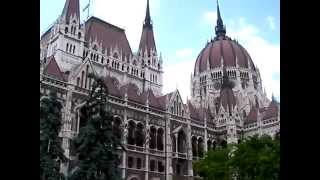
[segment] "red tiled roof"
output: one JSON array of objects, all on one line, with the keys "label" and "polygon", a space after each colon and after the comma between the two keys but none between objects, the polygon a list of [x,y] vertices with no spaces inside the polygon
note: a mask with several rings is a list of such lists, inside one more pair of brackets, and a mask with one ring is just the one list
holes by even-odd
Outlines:
[{"label": "red tiled roof", "polygon": [[149,94],[149,106],[155,108],[163,110],[165,110],[165,104],[162,103],[164,102],[159,102],[159,100],[162,101],[162,96],[158,97],[156,97],[151,89],[148,90]]},{"label": "red tiled roof", "polygon": [[72,15],[76,15],[78,17],[78,21],[80,18],[79,1],[80,0],[66,0],[66,1],[62,14],[62,16],[66,18],[67,19],[65,19],[68,24],[70,19],[70,18]]},{"label": "red tiled roof", "polygon": [[139,53],[141,49],[143,54],[144,53],[146,49],[148,53],[148,57],[150,54],[150,50],[153,49],[156,51],[156,47],[155,43],[153,30],[152,27],[146,26],[148,27],[144,27],[142,32],[139,46]]},{"label": "red tiled roof", "polygon": [[168,95],[165,95],[157,97],[159,105],[160,105],[163,110],[166,110],[166,100]]},{"label": "red tiled roof", "polygon": [[136,103],[145,104],[145,100],[146,100],[144,96],[143,94],[142,96],[142,92],[139,96],[138,91],[139,91],[138,87],[134,84],[130,83],[124,86],[128,86],[125,88],[127,88],[128,100],[136,102]]},{"label": "red tiled roof", "polygon": [[55,56],[51,56],[47,58],[47,63],[45,67],[43,72],[44,74],[57,79],[61,81],[66,81],[64,73],[61,71],[54,57]]},{"label": "red tiled roof", "polygon": [[221,60],[223,57],[224,66],[229,67],[235,67],[236,65],[236,58],[237,58],[239,66],[240,67],[245,68],[249,68],[248,64],[250,61],[251,67],[251,68],[255,69],[252,61],[250,56],[246,50],[238,43],[231,39],[227,37],[225,39],[221,38],[219,38],[208,43],[198,56],[195,63],[194,73],[198,72],[200,73],[206,70],[208,66],[212,69],[217,67],[221,67],[222,60]]},{"label": "red tiled roof", "polygon": [[203,121],[205,116],[207,116],[208,118],[207,114],[208,116],[208,112],[207,109],[203,108],[199,107],[201,108],[198,108],[194,107],[190,101],[188,101],[187,104],[189,108],[190,116],[192,119],[200,121]]},{"label": "red tiled roof", "polygon": [[103,48],[107,48],[107,53],[109,53],[108,49],[113,48],[117,46],[122,53],[123,58],[125,55],[128,59],[132,52],[124,30],[118,27],[108,23],[100,19],[95,17],[91,17],[85,24],[86,31],[85,35],[85,39],[88,43],[90,39],[94,40],[96,39],[102,43]]},{"label": "red tiled roof", "polygon": [[258,112],[257,108],[253,107],[252,108],[247,117],[245,122],[243,123],[248,124],[249,124],[257,121],[257,117],[258,113],[257,110]]},{"label": "red tiled roof", "polygon": [[277,117],[278,115],[278,106],[279,104],[275,101],[271,101],[271,102],[266,110],[265,114],[263,118],[264,119],[268,119],[273,117]]},{"label": "red tiled roof", "polygon": [[115,96],[120,98],[124,98],[125,93],[127,93],[128,100],[137,103],[145,105],[147,100],[148,95],[149,97],[149,106],[157,109],[164,110],[165,110],[166,104],[166,95],[162,96],[156,97],[151,89],[140,94],[138,94],[139,89],[138,88],[135,84],[131,83],[119,87],[119,83],[117,79],[113,77],[107,76],[104,80],[105,83],[108,89],[110,95]]}]

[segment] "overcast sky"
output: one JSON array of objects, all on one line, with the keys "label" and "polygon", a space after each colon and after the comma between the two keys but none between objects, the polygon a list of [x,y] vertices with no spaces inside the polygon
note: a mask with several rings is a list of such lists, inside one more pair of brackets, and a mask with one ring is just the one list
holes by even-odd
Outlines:
[{"label": "overcast sky", "polygon": [[[188,95],[190,98],[190,77],[193,70],[196,58],[208,40],[215,36],[214,27],[216,23],[216,0],[150,0],[150,11],[153,22],[157,50],[162,53],[164,64],[164,93],[174,91],[177,86],[185,102]],[[279,0],[219,0],[221,14],[227,29],[227,35],[236,40],[246,48],[254,62],[259,67],[262,78],[262,82],[270,98],[273,92],[275,96],[280,102],[280,4]],[[118,26],[124,28],[132,50],[136,51],[138,47],[142,29],[142,24],[144,19],[147,0],[91,0],[90,15],[96,16],[108,22]],[[66,0],[40,0],[40,31],[44,32],[56,19],[61,13]],[[90,0],[80,0],[81,11]],[[88,12],[82,13],[82,21],[86,18]]]}]

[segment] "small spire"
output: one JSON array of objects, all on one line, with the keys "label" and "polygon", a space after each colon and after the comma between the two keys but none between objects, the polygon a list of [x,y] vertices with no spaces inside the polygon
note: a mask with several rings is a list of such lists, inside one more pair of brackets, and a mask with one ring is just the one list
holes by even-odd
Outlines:
[{"label": "small spire", "polygon": [[272,92],[272,102],[275,102],[276,100],[274,94]]},{"label": "small spire", "polygon": [[225,36],[226,32],[225,26],[223,25],[223,21],[221,17],[219,6],[218,0],[217,1],[217,24],[215,28],[216,37],[223,36]]},{"label": "small spire", "polygon": [[145,15],[144,26],[144,27],[147,26],[152,26],[152,24],[150,14],[149,4],[149,0],[147,0],[146,17]]}]

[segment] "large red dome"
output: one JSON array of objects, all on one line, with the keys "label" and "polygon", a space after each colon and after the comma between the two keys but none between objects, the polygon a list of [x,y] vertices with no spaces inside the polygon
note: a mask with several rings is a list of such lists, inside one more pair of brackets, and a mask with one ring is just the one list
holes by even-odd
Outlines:
[{"label": "large red dome", "polygon": [[225,66],[226,67],[238,67],[243,68],[247,68],[251,67],[251,69],[255,70],[255,67],[247,50],[242,47],[239,43],[226,36],[219,36],[207,43],[206,47],[201,51],[197,58],[194,69],[194,73],[195,75],[202,72],[219,67]]}]

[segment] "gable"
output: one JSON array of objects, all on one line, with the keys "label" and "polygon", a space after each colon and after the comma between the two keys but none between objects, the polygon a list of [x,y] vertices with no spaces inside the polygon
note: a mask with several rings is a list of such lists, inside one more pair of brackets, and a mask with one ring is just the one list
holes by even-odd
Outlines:
[{"label": "gable", "polygon": [[170,96],[169,103],[169,112],[175,115],[183,116],[184,115],[186,111],[184,107],[184,103],[183,103],[182,99],[178,90],[177,90]]},{"label": "gable", "polygon": [[66,81],[64,74],[59,67],[54,57],[55,56],[52,56],[48,58],[49,60],[47,64],[44,69],[43,74],[44,74],[53,78],[57,79],[61,81]]},{"label": "gable", "polygon": [[92,85],[93,81],[93,79],[87,76],[91,73],[95,73],[96,74],[95,70],[94,70],[92,65],[89,59],[86,60],[86,61],[79,65],[74,67],[73,70],[72,80],[76,85],[76,86],[81,88],[90,89]]}]

